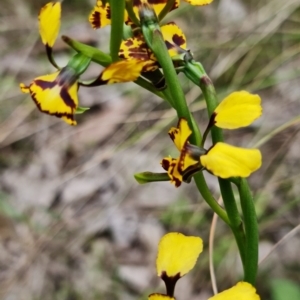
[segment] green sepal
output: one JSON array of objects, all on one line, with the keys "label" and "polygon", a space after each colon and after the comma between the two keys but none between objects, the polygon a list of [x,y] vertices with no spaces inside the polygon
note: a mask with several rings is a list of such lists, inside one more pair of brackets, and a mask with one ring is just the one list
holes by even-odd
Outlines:
[{"label": "green sepal", "polygon": [[161,173],[143,172],[142,173],[138,173],[134,174],[134,176],[136,180],[139,184],[144,184],[152,182],[166,181],[170,181],[170,178],[166,172],[162,173]]},{"label": "green sepal", "polygon": [[67,67],[72,69],[74,70],[76,75],[78,76],[85,72],[89,65],[91,61],[91,58],[84,55],[80,53],[78,53],[74,55],[69,62],[68,61]]},{"label": "green sepal", "polygon": [[141,25],[140,24],[140,22],[138,18],[137,18],[135,13],[133,9],[133,1],[131,0],[125,0],[125,4],[128,15],[131,21],[137,26]]},{"label": "green sepal", "polygon": [[200,82],[202,77],[206,75],[206,73],[201,63],[197,62],[193,60],[186,60],[185,58],[185,66],[182,71],[190,80],[198,86],[200,86]]},{"label": "green sepal", "polygon": [[66,43],[77,52],[81,53],[87,57],[91,58],[91,60],[103,66],[107,66],[111,64],[112,62],[111,56],[91,46],[81,43],[66,36],[62,36],[63,41]]},{"label": "green sepal", "polygon": [[175,0],[169,0],[166,4],[161,12],[160,11],[158,18],[160,22],[166,15],[167,15],[174,5],[175,4]]},{"label": "green sepal", "polygon": [[82,114],[91,108],[87,107],[77,107],[76,112],[75,110],[75,114]]}]

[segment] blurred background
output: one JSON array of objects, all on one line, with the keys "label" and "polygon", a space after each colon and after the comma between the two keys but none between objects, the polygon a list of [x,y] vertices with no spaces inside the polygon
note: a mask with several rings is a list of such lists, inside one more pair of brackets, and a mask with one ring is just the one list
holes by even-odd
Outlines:
[{"label": "blurred background", "polygon": [[[178,282],[176,289],[177,299],[207,300],[212,294],[208,260],[208,239],[213,213],[198,193],[193,182],[177,189],[167,182],[139,186],[133,177],[134,172],[151,171],[161,172],[160,159],[167,155],[176,155],[176,150],[167,134],[169,128],[177,123],[175,113],[160,99],[132,83],[79,90],[80,105],[91,107],[90,111],[77,116],[78,125],[72,128],[59,119],[39,112],[30,97],[20,92],[19,82],[29,84],[33,78],[54,71],[48,61],[38,35],[37,18],[39,10],[46,2],[41,0],[2,0],[0,14],[0,260],[0,299],[41,300],[147,299],[148,293],[164,291],[163,283],[156,277],[155,262],[158,241],[165,232],[175,231],[203,237],[205,247],[194,270]],[[257,288],[263,299],[280,300],[300,300],[300,235],[299,231],[300,215],[300,136],[300,4],[299,0],[215,0],[211,5],[196,8],[183,3],[179,9],[168,15],[165,21],[176,21],[186,34],[189,47],[214,81],[220,100],[234,90],[244,89],[259,94],[263,101],[264,115],[249,128],[225,132],[227,142],[237,146],[261,148],[263,156],[263,167],[251,176],[250,182],[255,198],[260,230],[260,252],[261,260]],[[95,31],[89,25],[88,16],[96,1],[64,0],[61,33],[107,52],[109,43],[109,27]],[[227,226],[218,221],[214,239],[214,264],[219,291],[234,285],[242,277],[242,270],[233,236]],[[208,121],[201,92],[180,74],[187,100],[203,131]],[[65,65],[73,52],[59,39],[55,45],[55,58],[60,65]],[[102,68],[93,63],[82,78],[89,79],[98,75]],[[215,177],[206,174],[208,183],[216,198],[220,195]]]}]

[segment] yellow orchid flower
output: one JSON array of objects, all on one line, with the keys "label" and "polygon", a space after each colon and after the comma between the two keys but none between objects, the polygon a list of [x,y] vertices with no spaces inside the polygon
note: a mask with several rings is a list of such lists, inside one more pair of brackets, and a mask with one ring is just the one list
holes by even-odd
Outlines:
[{"label": "yellow orchid flower", "polygon": [[25,93],[29,93],[39,109],[42,112],[62,118],[65,122],[71,125],[76,125],[74,115],[78,106],[78,97],[77,93],[78,89],[78,79],[70,69],[66,67],[52,74],[42,76],[35,78],[28,87],[22,83],[20,85],[21,91]]},{"label": "yellow orchid flower", "polygon": [[247,177],[256,170],[260,168],[262,159],[260,151],[257,149],[246,149],[232,146],[221,142],[214,145],[207,151],[189,143],[188,139],[192,133],[185,119],[181,118],[179,121],[177,129],[174,127],[170,129],[169,134],[171,138],[180,152],[180,156],[177,158],[166,157],[161,162],[162,167],[167,171],[171,181],[176,187],[180,186],[182,181],[186,181],[194,174],[204,168],[216,176],[223,178],[236,177]]},{"label": "yellow orchid flower", "polygon": [[[193,269],[199,256],[203,249],[203,242],[201,238],[193,236],[186,236],[177,232],[172,232],[163,236],[160,241],[158,247],[158,252],[156,261],[157,275],[165,282],[166,288],[166,294],[153,293],[148,296],[148,300],[175,300],[174,293],[176,282],[183,276]],[[261,300],[255,289],[252,285],[246,282],[238,282],[235,286],[211,297],[207,300]]]},{"label": "yellow orchid flower", "polygon": [[158,252],[156,262],[157,275],[165,282],[167,292],[167,296],[159,294],[153,294],[149,296],[149,299],[156,300],[166,300],[173,299],[174,291],[176,283],[180,278],[188,273],[195,265],[198,258],[203,249],[203,242],[201,238],[193,236],[186,236],[180,233],[176,232],[172,232],[167,234],[162,237],[159,243],[158,248]]},{"label": "yellow orchid flower", "polygon": [[256,289],[250,284],[246,282],[239,282],[233,287],[229,289],[217,294],[214,296],[209,298],[208,300],[232,300],[236,299],[241,300],[260,300],[260,296],[256,293]]},{"label": "yellow orchid flower", "polygon": [[175,144],[177,148],[180,152],[180,156],[176,159],[169,157],[164,158],[161,162],[162,167],[167,171],[171,181],[176,187],[180,186],[182,181],[186,181],[190,175],[202,169],[200,165],[199,160],[194,158],[190,156],[187,150],[189,145],[188,139],[192,133],[189,127],[186,119],[181,118],[178,123],[178,127],[172,127],[169,131],[169,135]]},{"label": "yellow orchid flower", "polygon": [[60,27],[61,9],[61,2],[49,2],[41,8],[39,15],[39,30],[42,41],[46,48],[47,55],[49,60],[58,70],[54,73],[37,77],[27,86],[22,83],[20,85],[21,91],[25,93],[30,93],[31,97],[40,111],[63,119],[67,123],[71,125],[76,125],[74,115],[78,106],[78,97],[77,92],[79,87],[78,76],[75,72],[75,70],[67,66],[60,70],[56,64],[52,56],[52,48],[58,35]]}]

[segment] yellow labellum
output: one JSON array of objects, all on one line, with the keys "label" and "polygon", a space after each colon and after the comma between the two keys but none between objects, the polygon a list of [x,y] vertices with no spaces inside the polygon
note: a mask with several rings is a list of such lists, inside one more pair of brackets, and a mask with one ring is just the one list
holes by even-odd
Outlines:
[{"label": "yellow labellum", "polygon": [[78,89],[78,82],[74,80],[69,83],[65,83],[61,82],[60,73],[63,71],[57,71],[55,73],[38,77],[33,80],[33,81],[28,87],[23,84],[20,84],[21,91],[25,93],[30,93],[32,98],[40,111],[63,119],[67,123],[71,125],[76,125],[76,122],[74,118],[74,115],[78,106],[78,97],[77,93]]},{"label": "yellow labellum", "polygon": [[184,234],[173,232],[175,233],[169,233],[162,237],[159,244],[158,253],[156,264],[157,272],[158,276],[162,276],[164,272],[168,277],[172,277],[177,275],[177,274],[181,277],[188,273],[195,265],[199,255],[203,249],[203,244],[202,239],[198,237],[188,236],[182,235]]},{"label": "yellow labellum", "polygon": [[183,180],[183,178],[181,172],[178,170],[180,158],[175,159],[170,157],[165,157],[161,162],[162,167],[167,171],[168,175],[170,178],[170,182],[173,184],[177,187],[179,187],[181,184]]},{"label": "yellow labellum", "polygon": [[59,2],[50,2],[41,8],[39,15],[39,30],[42,41],[44,45],[48,45],[49,47],[53,47],[54,44],[58,35],[60,29],[61,7],[61,3]]},{"label": "yellow labellum", "polygon": [[247,177],[253,172],[260,168],[262,159],[260,151],[257,149],[247,149],[236,147],[223,143],[219,142],[210,149],[207,154],[201,156],[200,161],[203,167],[204,167],[211,172],[216,176],[223,178],[236,177],[236,176],[243,177]]},{"label": "yellow labellum", "polygon": [[233,287],[218,294],[208,299],[209,300],[260,300],[260,296],[256,293],[256,289],[250,284],[246,282],[239,282],[238,284]]},{"label": "yellow labellum", "polygon": [[223,100],[218,106],[215,111],[215,125],[221,128],[228,129],[233,129],[250,125],[253,121],[260,117],[262,113],[261,98],[257,95],[252,94],[246,91],[240,91],[232,93]]},{"label": "yellow labellum", "polygon": [[156,294],[152,294],[148,296],[148,300],[174,300],[176,299],[167,295],[159,294],[154,293]]},{"label": "yellow labellum", "polygon": [[139,77],[144,68],[145,68],[151,64],[151,62],[137,59],[125,59],[127,60],[123,60],[113,63],[106,68],[104,70],[100,76],[100,81],[106,81],[108,85],[109,84],[134,81]]}]

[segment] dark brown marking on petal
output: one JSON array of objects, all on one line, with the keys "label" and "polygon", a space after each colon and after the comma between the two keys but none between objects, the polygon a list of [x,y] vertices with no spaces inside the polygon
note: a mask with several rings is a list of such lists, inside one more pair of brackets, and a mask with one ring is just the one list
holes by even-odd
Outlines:
[{"label": "dark brown marking on petal", "polygon": [[167,0],[148,0],[148,3],[152,5],[159,4],[166,4],[167,2]]},{"label": "dark brown marking on petal", "polygon": [[174,175],[174,169],[175,169],[177,165],[177,161],[176,159],[172,159],[168,172],[169,176],[171,179],[171,181],[175,182],[175,186],[178,187],[180,186],[182,181],[178,178],[175,176]]},{"label": "dark brown marking on petal", "polygon": [[178,171],[182,176],[183,174],[184,161],[186,154],[186,150],[184,149],[182,149],[181,154],[179,160],[178,167]]},{"label": "dark brown marking on petal", "polygon": [[168,133],[170,137],[172,140],[173,142],[175,139],[175,133],[178,134],[179,133],[179,129],[177,128],[173,130],[171,130],[173,131]]},{"label": "dark brown marking on petal", "polygon": [[141,4],[141,0],[133,0],[133,6],[140,6]]},{"label": "dark brown marking on petal", "polygon": [[174,45],[169,42],[170,41],[165,41],[166,46],[168,50],[174,48]]},{"label": "dark brown marking on petal", "polygon": [[51,89],[52,88],[58,84],[56,81],[50,82],[42,80],[38,79],[40,80],[34,80],[34,83],[38,86],[42,88],[43,90],[47,89]]},{"label": "dark brown marking on petal", "polygon": [[101,27],[101,23],[100,14],[98,11],[94,11],[94,12],[91,17],[91,23],[93,28],[99,28]]},{"label": "dark brown marking on petal", "polygon": [[128,54],[131,57],[138,58],[143,60],[147,60],[149,59],[149,55],[148,55],[147,51],[145,51],[142,49],[138,47],[134,47],[136,48],[131,48]]},{"label": "dark brown marking on petal", "polygon": [[167,171],[168,171],[168,170],[170,166],[170,161],[166,159],[163,159],[161,162],[162,168]]},{"label": "dark brown marking on petal", "polygon": [[175,183],[175,187],[179,187],[181,184],[181,182],[178,178],[174,177],[173,176],[173,180]]},{"label": "dark brown marking on petal", "polygon": [[75,109],[76,107],[76,105],[74,101],[70,95],[68,89],[65,87],[64,86],[61,90],[60,95],[63,100],[67,106],[72,107],[70,108]]},{"label": "dark brown marking on petal", "polygon": [[111,19],[111,10],[109,5],[106,10],[106,17],[107,19]]},{"label": "dark brown marking on petal", "polygon": [[124,45],[128,47],[130,47],[134,44],[132,40],[130,39],[129,39],[125,41]]},{"label": "dark brown marking on petal", "polygon": [[215,112],[214,111],[210,118],[209,125],[208,123],[208,128],[209,128],[216,124],[215,117],[216,119],[217,113]]},{"label": "dark brown marking on petal", "polygon": [[165,273],[167,272],[163,271],[160,277],[164,281],[166,286],[167,294],[170,297],[174,297],[174,291],[177,280],[181,278],[180,273],[179,273],[174,276],[170,277]]},{"label": "dark brown marking on petal", "polygon": [[180,46],[182,46],[185,42],[185,40],[183,36],[176,34],[174,34],[172,38],[172,39],[175,44],[175,45]]}]

